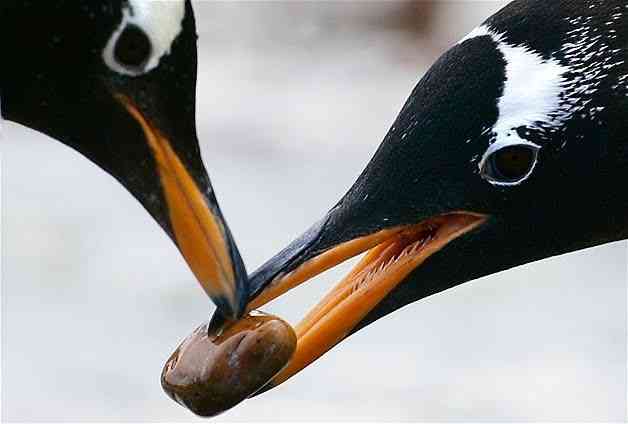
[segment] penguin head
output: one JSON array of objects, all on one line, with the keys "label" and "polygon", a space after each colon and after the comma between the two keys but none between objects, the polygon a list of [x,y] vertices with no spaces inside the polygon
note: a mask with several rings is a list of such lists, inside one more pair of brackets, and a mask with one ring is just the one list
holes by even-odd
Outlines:
[{"label": "penguin head", "polygon": [[116,178],[135,196],[176,243],[205,290],[227,316],[238,316],[247,300],[240,297],[246,276],[240,255],[220,211],[208,176],[201,159],[195,124],[195,99],[197,64],[197,37],[191,1],[177,0],[158,2],[141,0],[90,2],[57,1],[3,2],[3,40],[12,40],[5,45],[2,69],[2,117],[44,133],[75,149]]},{"label": "penguin head", "polygon": [[281,383],[349,335],[405,305],[467,281],[544,258],[628,237],[628,195],[622,183],[628,175],[628,65],[628,20],[624,1],[572,2],[546,2],[517,0],[458,42],[436,62],[415,87],[374,156],[348,192],[321,220],[251,275],[251,307],[261,306],[301,283],[351,257],[367,251],[361,262],[297,325],[298,347],[292,362],[268,387]]}]

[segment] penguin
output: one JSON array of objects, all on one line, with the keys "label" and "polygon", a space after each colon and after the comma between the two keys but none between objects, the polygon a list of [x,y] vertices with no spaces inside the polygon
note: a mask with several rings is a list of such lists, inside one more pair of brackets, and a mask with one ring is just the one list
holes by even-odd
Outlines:
[{"label": "penguin", "polygon": [[143,0],[111,0],[98,2],[48,1],[9,1],[2,1],[0,33],[4,41],[3,60],[0,66],[0,104],[2,117],[43,133],[73,148],[119,181],[143,206],[175,243],[202,287],[225,317],[235,318],[241,315],[247,301],[247,274],[236,244],[222,214],[209,178],[201,159],[195,124],[195,95],[197,71],[197,37],[193,9],[189,0],[154,2]]},{"label": "penguin", "polygon": [[495,14],[445,52],[418,82],[369,163],[351,188],[327,214],[250,276],[250,309],[258,308],[302,283],[352,257],[365,253],[354,269],[313,308],[295,328],[299,343],[290,362],[260,393],[282,383],[349,336],[406,305],[461,284],[534,261],[628,238],[628,62],[628,2],[624,0],[516,0]]}]

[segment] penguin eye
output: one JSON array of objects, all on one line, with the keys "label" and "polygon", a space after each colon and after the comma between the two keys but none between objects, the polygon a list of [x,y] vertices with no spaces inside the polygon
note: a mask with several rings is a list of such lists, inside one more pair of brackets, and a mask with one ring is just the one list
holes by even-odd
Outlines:
[{"label": "penguin eye", "polygon": [[136,77],[147,73],[158,67],[163,57],[168,55],[173,44],[183,29],[183,23],[186,9],[184,0],[155,1],[143,0],[125,0],[122,4],[122,18],[112,31],[102,51],[102,58],[106,66],[115,73]]},{"label": "penguin eye", "polygon": [[519,184],[529,177],[533,171],[536,165],[538,156],[539,146],[531,143],[512,144],[502,145],[495,143],[488,148],[479,166],[482,177],[491,183],[497,185],[511,186]]},{"label": "penguin eye", "polygon": [[150,57],[152,49],[151,43],[148,37],[144,31],[136,25],[132,24],[128,24],[119,36],[115,44],[113,52],[114,57],[117,62],[130,70],[138,72],[142,70]]},{"label": "penguin eye", "polygon": [[119,28],[112,34],[103,52],[103,59],[106,65],[112,70],[118,73],[131,76],[138,76],[148,72],[151,68],[151,61],[155,61],[154,54],[155,49],[147,32],[140,26],[134,23],[128,22],[123,22]]}]

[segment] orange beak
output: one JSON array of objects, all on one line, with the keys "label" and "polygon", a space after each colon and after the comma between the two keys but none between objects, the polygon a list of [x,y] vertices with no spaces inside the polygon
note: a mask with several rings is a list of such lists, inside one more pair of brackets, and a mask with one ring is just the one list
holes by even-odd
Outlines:
[{"label": "orange beak", "polygon": [[284,382],[317,359],[349,335],[378,304],[417,267],[453,240],[473,230],[485,222],[486,216],[468,212],[457,212],[434,217],[415,225],[400,226],[383,230],[342,243],[304,262],[286,274],[278,274],[249,304],[247,310],[256,309],[302,283],[352,257],[367,252],[361,260],[303,319],[295,328],[297,336],[297,347],[294,355],[288,364],[260,393]]},{"label": "orange beak", "polygon": [[116,98],[140,126],[153,155],[168,213],[169,223],[172,230],[174,240],[196,278],[206,293],[218,306],[222,314],[229,318],[236,318],[241,315],[247,295],[245,290],[246,274],[239,254],[223,220],[217,205],[204,195],[180,158],[173,149],[169,140],[152,124],[129,98],[117,93]]}]

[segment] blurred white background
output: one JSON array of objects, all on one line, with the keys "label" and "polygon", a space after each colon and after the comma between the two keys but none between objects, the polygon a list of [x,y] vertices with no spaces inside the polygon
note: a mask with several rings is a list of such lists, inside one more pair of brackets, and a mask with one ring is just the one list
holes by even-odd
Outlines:
[{"label": "blurred white background", "polygon": [[[195,2],[199,35],[198,126],[204,157],[224,211],[248,267],[251,271],[325,213],[353,182],[378,145],[416,82],[437,56],[506,2],[424,2],[409,6],[395,2],[325,3],[222,3]],[[213,309],[170,241],[144,211],[112,178],[65,146],[15,124],[5,122],[2,146],[2,419],[10,421],[194,421],[198,419],[165,396],[159,384],[160,369],[171,352]],[[544,261],[478,280],[416,303],[359,332],[282,387],[248,401],[219,417],[218,421],[350,420],[453,421],[624,421],[626,412],[626,244],[617,243]],[[347,270],[345,265],[292,292],[265,309],[295,322]]]}]

